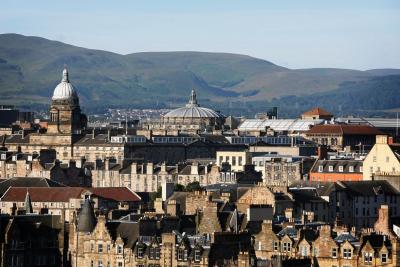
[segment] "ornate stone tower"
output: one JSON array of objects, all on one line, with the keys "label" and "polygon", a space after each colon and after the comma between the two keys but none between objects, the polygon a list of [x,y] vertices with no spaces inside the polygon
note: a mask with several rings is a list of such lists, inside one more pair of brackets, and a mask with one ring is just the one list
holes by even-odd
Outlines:
[{"label": "ornate stone tower", "polygon": [[55,89],[52,98],[52,104],[50,110],[50,121],[48,125],[48,134],[80,134],[86,129],[87,123],[87,119],[85,115],[81,113],[78,96],[74,88],[69,81],[68,69],[64,68],[62,75],[62,79]]}]

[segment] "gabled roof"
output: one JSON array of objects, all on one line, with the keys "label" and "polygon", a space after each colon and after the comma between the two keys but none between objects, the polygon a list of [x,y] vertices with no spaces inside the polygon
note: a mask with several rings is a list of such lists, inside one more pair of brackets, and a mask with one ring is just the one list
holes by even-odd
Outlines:
[{"label": "gabled roof", "polygon": [[325,110],[319,107],[317,107],[313,109],[307,111],[302,114],[304,116],[311,116],[315,115],[324,116],[332,116],[332,114]]}]

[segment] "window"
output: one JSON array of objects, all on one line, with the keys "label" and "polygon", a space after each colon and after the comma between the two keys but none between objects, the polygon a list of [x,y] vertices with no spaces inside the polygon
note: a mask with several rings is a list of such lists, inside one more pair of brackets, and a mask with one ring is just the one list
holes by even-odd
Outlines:
[{"label": "window", "polygon": [[371,263],[372,261],[372,257],[373,257],[371,252],[364,252],[364,262],[367,263]]},{"label": "window", "polygon": [[352,255],[351,249],[343,249],[343,258],[346,259],[351,259]]},{"label": "window", "polygon": [[98,253],[102,253],[103,251],[103,245],[102,244],[98,244]]},{"label": "window", "polygon": [[195,261],[198,262],[200,261],[200,255],[201,257],[200,253],[200,250],[195,250]]},{"label": "window", "polygon": [[117,252],[118,254],[122,254],[122,245],[118,245],[117,248]]},{"label": "window", "polygon": [[137,257],[139,258],[143,258],[143,248],[142,247],[138,247],[137,250]]},{"label": "window", "polygon": [[118,267],[123,267],[123,263],[122,262],[118,262]]},{"label": "window", "polygon": [[318,170],[319,172],[323,172],[323,166],[322,165],[318,167]]},{"label": "window", "polygon": [[183,260],[183,256],[184,252],[182,249],[178,249],[178,251],[177,256],[178,260]]},{"label": "window", "polygon": [[278,241],[274,241],[273,246],[274,244],[274,251],[278,251],[279,246],[279,242]]},{"label": "window", "polygon": [[107,252],[111,251],[110,250],[110,244],[107,244]]},{"label": "window", "polygon": [[381,256],[381,263],[387,263],[387,254],[386,253],[382,253]]},{"label": "window", "polygon": [[337,258],[337,248],[332,248],[332,258]]},{"label": "window", "polygon": [[236,166],[236,157],[232,157],[232,166]]},{"label": "window", "polygon": [[305,256],[304,257],[308,255],[308,247],[304,246],[303,246],[300,248],[301,256]]},{"label": "window", "polygon": [[377,158],[376,156],[373,156],[373,162],[376,162]]},{"label": "window", "polygon": [[242,156],[239,156],[238,159],[238,165],[241,166],[242,166]]},{"label": "window", "polygon": [[98,263],[98,267],[103,267],[103,263],[102,260],[99,260]]},{"label": "window", "polygon": [[339,172],[343,172],[343,166],[339,166]]},{"label": "window", "polygon": [[284,242],[283,245],[283,251],[286,252],[290,252],[291,250],[291,244],[290,243]]},{"label": "window", "polygon": [[329,172],[333,172],[333,166],[329,166]]},{"label": "window", "polygon": [[386,160],[387,164],[389,161],[389,157],[387,155]]},{"label": "window", "polygon": [[354,166],[349,166],[349,172],[354,172]]}]

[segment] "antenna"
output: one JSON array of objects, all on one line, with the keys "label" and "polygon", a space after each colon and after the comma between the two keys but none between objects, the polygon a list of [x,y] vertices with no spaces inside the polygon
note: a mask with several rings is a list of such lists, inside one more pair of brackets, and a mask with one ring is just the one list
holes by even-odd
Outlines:
[{"label": "antenna", "polygon": [[399,119],[398,112],[396,112],[396,140],[398,136]]},{"label": "antenna", "polygon": [[128,133],[127,118],[127,113],[126,111],[125,118],[125,134],[127,137]]}]

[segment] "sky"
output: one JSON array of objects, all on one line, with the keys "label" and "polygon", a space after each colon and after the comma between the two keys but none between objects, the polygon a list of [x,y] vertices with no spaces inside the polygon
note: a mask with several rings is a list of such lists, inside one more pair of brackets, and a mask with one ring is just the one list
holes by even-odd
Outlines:
[{"label": "sky", "polygon": [[123,54],[158,51],[194,51],[223,52],[243,54],[264,59],[288,68],[309,68],[324,67],[357,69],[400,68],[400,0],[291,0],[139,0],[73,0],[65,1],[43,0],[38,1],[2,0],[0,4],[0,33],[15,33],[46,38],[88,48],[100,49]]}]

